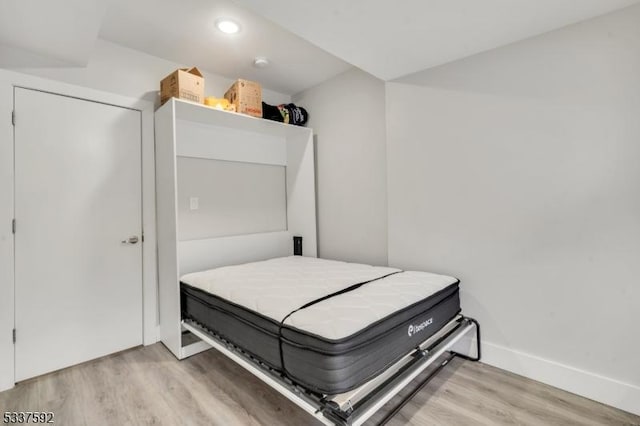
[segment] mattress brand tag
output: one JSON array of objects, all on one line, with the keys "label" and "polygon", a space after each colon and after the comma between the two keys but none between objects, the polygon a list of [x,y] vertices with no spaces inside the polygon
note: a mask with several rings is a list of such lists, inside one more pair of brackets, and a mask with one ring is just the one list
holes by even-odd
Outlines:
[{"label": "mattress brand tag", "polygon": [[410,337],[422,331],[426,328],[433,323],[433,318],[430,318],[425,321],[421,323],[409,325],[408,330],[408,336]]}]

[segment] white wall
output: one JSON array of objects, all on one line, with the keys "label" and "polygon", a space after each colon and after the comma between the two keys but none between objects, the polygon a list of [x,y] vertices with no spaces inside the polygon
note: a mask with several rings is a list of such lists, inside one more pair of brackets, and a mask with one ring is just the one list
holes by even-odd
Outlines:
[{"label": "white wall", "polygon": [[[161,79],[165,77],[176,69],[181,67],[199,65],[195,64],[183,65],[156,57],[103,40],[98,38],[87,67],[68,68],[64,67],[56,68],[24,68],[12,69],[15,71],[109,92],[140,98],[154,102],[157,106],[159,102],[158,92]],[[222,97],[234,80],[214,74],[203,72],[205,79],[205,92],[206,96]],[[264,89],[263,96],[265,102],[273,104],[289,102],[290,96]]]},{"label": "white wall", "polygon": [[640,413],[640,334],[636,328],[640,301],[640,32],[640,7],[635,7],[418,74],[387,85],[389,240],[389,263],[395,266],[430,270],[458,276],[462,282],[463,311],[479,320],[484,332],[484,361],[636,413]]},{"label": "white wall", "polygon": [[387,264],[386,170],[385,150],[384,82],[356,68],[292,97],[295,103],[306,108],[310,116],[308,126],[312,127],[316,135],[316,144],[319,257],[383,265]]}]

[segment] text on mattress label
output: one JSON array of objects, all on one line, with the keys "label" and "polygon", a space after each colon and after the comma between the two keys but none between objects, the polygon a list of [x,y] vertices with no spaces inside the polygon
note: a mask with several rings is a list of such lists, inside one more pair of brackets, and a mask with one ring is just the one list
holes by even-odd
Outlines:
[{"label": "text on mattress label", "polygon": [[425,321],[421,323],[409,325],[408,330],[408,336],[410,337],[420,332],[426,328],[433,323],[433,318],[430,318]]}]

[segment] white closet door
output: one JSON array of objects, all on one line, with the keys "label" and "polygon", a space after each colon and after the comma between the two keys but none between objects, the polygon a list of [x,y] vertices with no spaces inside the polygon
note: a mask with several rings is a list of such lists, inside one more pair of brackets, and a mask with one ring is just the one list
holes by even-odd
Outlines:
[{"label": "white closet door", "polygon": [[15,88],[15,206],[16,228],[15,243],[16,381],[22,380],[142,344],[142,252],[141,235],[141,117],[138,111],[32,90]]}]

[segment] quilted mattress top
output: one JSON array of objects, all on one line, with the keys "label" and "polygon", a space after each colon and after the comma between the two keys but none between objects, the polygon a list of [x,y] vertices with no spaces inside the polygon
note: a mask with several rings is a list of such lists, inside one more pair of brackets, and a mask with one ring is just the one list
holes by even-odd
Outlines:
[{"label": "quilted mattress top", "polygon": [[[224,267],[188,274],[181,278],[182,282],[272,319],[303,331],[329,339],[337,340],[351,335],[375,322],[424,299],[458,281],[452,277],[423,272],[403,272],[398,269],[299,256],[291,256],[244,264]],[[308,303],[360,283],[372,281],[355,289],[329,298],[302,309],[297,310]]]}]

